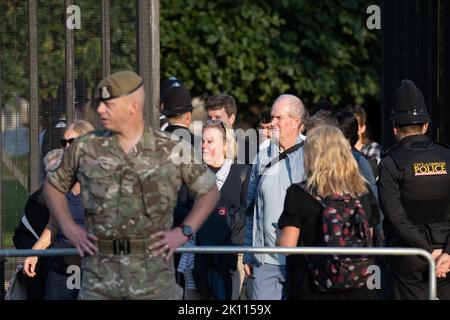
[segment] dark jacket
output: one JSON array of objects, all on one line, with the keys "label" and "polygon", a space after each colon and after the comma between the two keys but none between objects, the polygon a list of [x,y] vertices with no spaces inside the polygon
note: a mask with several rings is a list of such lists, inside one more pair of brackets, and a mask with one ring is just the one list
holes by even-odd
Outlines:
[{"label": "dark jacket", "polygon": [[[195,197],[189,193],[187,186],[183,183],[180,188],[178,195],[176,204],[173,213],[173,227],[180,226],[183,222],[191,210],[193,206],[195,201]],[[186,137],[190,137],[190,141],[185,141],[193,145],[194,141],[194,137],[190,131],[186,128],[182,126],[176,125],[168,125],[164,131],[175,135],[179,134],[180,140]],[[184,287],[184,278],[182,274],[177,271],[175,272],[176,282],[182,287]],[[176,271],[181,258],[181,254],[174,254],[174,265]]]},{"label": "dark jacket", "polygon": [[[26,203],[25,208],[25,216],[37,235],[40,236],[43,231],[49,220],[49,211],[44,202],[43,195],[43,188],[40,188],[31,195],[29,197]],[[31,249],[31,248],[37,240],[35,236],[26,228],[22,221],[21,221],[16,229],[14,234],[13,239],[14,246],[18,249]]]},{"label": "dark jacket", "polygon": [[[449,253],[450,247],[450,240],[447,235],[447,241],[434,239],[438,235],[445,236],[445,231],[441,228],[449,225],[450,219],[450,176],[448,172],[450,163],[450,149],[443,145],[430,141],[426,135],[413,135],[405,138],[388,150],[380,165],[378,187],[380,204],[385,216],[385,234],[392,246],[404,246],[421,248],[430,252],[435,248],[441,247]],[[434,232],[432,228],[441,229]]]},{"label": "dark jacket", "polygon": [[[228,175],[227,179],[222,187],[220,199],[215,210],[210,215],[204,224],[199,230],[196,235],[197,239],[196,245],[201,246],[224,246],[239,245],[243,244],[245,233],[245,205],[249,174],[248,166],[233,164]],[[236,270],[237,264],[237,256],[233,254],[224,255],[222,254],[197,254],[195,258],[194,278],[197,286],[207,285],[208,281],[207,277],[209,268],[213,268],[222,278],[230,280],[230,272]]]},{"label": "dark jacket", "polygon": [[[24,215],[39,238],[48,222],[49,218],[49,211],[45,204],[43,197],[43,188],[41,188],[28,197],[25,207],[25,213]],[[19,273],[19,279],[27,285],[27,294],[28,300],[44,300],[45,282],[48,271],[48,258],[40,257],[36,266],[36,277],[26,277],[23,273]],[[22,221],[21,221],[15,230],[13,238],[14,246],[18,249],[31,249],[37,240],[33,233],[29,231]]]},{"label": "dark jacket", "polygon": [[[178,193],[177,201],[176,205],[174,209],[174,221],[173,226],[179,226],[184,220],[189,213],[193,206],[196,198],[192,196],[189,192],[187,187],[183,182]],[[186,128],[182,126],[176,125],[169,125],[165,130],[166,132],[171,133],[180,137],[180,140],[184,138],[189,137],[190,141],[184,140],[193,145],[194,141],[194,137],[190,131]]]}]

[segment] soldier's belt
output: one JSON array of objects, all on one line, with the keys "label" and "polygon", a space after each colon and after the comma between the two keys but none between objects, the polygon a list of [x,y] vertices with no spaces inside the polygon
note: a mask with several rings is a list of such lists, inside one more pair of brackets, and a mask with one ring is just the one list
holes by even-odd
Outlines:
[{"label": "soldier's belt", "polygon": [[146,248],[149,243],[149,239],[139,239],[135,238],[135,239],[124,237],[125,238],[120,238],[108,240],[98,240],[97,242],[99,253],[104,254],[146,254]]}]

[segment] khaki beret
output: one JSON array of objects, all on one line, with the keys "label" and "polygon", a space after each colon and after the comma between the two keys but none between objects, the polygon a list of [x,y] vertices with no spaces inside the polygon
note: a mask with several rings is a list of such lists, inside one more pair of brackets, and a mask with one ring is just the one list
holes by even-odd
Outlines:
[{"label": "khaki beret", "polygon": [[102,80],[98,85],[95,92],[95,99],[104,101],[121,97],[126,96],[132,93],[141,87],[143,83],[143,79],[133,71],[120,71],[110,75]]}]

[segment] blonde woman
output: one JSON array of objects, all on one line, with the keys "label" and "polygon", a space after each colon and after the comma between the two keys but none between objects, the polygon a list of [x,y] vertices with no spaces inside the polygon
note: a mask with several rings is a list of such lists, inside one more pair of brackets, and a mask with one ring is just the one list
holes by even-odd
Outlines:
[{"label": "blonde woman", "polygon": [[[49,270],[45,287],[45,300],[73,300],[77,299],[78,289],[69,289],[66,284],[69,274],[66,273],[68,265],[80,265],[80,261],[79,257],[52,257],[50,260]],[[48,224],[32,248],[36,250],[46,249],[52,245],[56,248],[67,248],[72,247],[64,234],[60,231],[55,232],[56,229],[51,218]],[[69,148],[73,141],[79,137],[93,131],[94,127],[86,121],[80,120],[74,122],[67,127],[61,140],[61,146],[66,149]],[[84,225],[84,209],[81,202],[80,184],[76,183],[66,195],[67,202],[71,213],[77,224]],[[39,257],[27,257],[24,262],[24,273],[29,277],[36,277],[36,265]],[[50,168],[49,171],[56,170],[56,168]]]},{"label": "blonde woman", "polygon": [[[343,206],[347,203],[359,203],[366,222],[368,238],[371,242],[371,227],[377,223],[379,218],[377,204],[360,172],[346,140],[339,128],[328,126],[323,126],[310,131],[304,147],[304,163],[306,179],[303,183],[292,185],[287,191],[283,212],[278,223],[281,233],[277,240],[277,245],[285,247],[308,246],[322,246],[328,240],[324,240],[324,208],[323,203],[329,199],[342,199]],[[300,255],[290,255],[287,260],[287,277],[288,299],[376,299],[376,293],[365,286],[360,288],[326,292],[315,283],[312,275],[313,269],[304,256]]]},{"label": "blonde woman", "polygon": [[[244,210],[247,191],[249,172],[248,166],[234,163],[236,155],[236,145],[233,130],[228,124],[219,120],[208,120],[203,127],[202,146],[202,158],[205,163],[216,175],[216,184],[221,193],[218,204],[205,223],[194,236],[187,245],[212,245],[216,246],[237,245],[242,245],[244,240],[245,226]],[[185,292],[184,296],[186,300],[210,299],[219,300],[235,300],[239,298],[244,276],[242,256],[230,255],[195,255],[183,254],[177,269],[185,275]]]}]

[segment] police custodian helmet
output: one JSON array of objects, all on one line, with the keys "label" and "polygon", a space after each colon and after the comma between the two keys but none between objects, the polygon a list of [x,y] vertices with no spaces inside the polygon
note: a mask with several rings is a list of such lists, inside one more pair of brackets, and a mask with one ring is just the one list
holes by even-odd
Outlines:
[{"label": "police custodian helmet", "polygon": [[394,94],[394,100],[391,113],[391,120],[398,125],[408,125],[429,123],[431,119],[426,107],[423,95],[419,88],[410,80],[402,80],[400,87],[397,88]]}]

